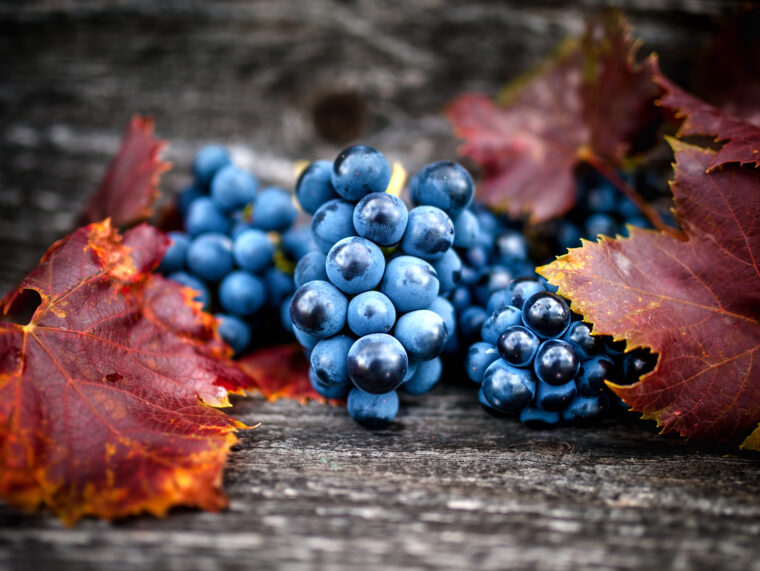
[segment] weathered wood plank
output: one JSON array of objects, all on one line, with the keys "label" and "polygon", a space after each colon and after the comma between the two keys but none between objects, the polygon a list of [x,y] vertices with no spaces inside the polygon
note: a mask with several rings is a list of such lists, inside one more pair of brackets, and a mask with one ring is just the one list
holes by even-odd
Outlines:
[{"label": "weathered wood plank", "polygon": [[471,390],[450,387],[423,398],[407,398],[397,421],[389,430],[371,434],[355,425],[342,410],[322,404],[268,403],[247,399],[236,405],[236,416],[250,423],[262,421],[262,427],[244,434],[232,454],[224,483],[231,499],[229,510],[218,515],[177,509],[168,519],[139,518],[115,524],[87,520],[67,531],[48,515],[19,516],[0,508],[0,566],[14,569],[101,568],[212,569],[244,566],[349,569],[411,568],[620,569],[663,568],[692,569],[760,569],[760,475],[757,457],[714,450],[663,437],[644,425],[628,423],[595,429],[529,430],[513,420],[493,420],[478,407]]}]

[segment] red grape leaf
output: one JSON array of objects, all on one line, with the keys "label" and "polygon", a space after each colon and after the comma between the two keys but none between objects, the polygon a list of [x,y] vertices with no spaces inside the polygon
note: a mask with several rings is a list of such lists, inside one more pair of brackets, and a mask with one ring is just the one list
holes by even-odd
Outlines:
[{"label": "red grape leaf", "polygon": [[[626,340],[628,348],[647,347],[660,355],[656,369],[632,386],[610,386],[632,408],[657,421],[665,431],[677,431],[683,436],[739,443],[748,448],[760,449],[760,432],[753,433],[760,420],[760,169],[730,163],[714,169],[721,152],[735,144],[731,132],[745,138],[747,130],[733,128],[720,136],[727,142],[720,151],[691,145],[679,140],[670,141],[675,153],[675,179],[671,186],[685,240],[653,231],[630,228],[631,238],[603,239],[596,243],[587,242],[539,270],[542,275],[559,286],[559,291],[571,299],[574,309],[594,324],[595,332]],[[723,125],[733,122],[708,106],[696,107],[686,99],[687,108],[678,112],[691,120],[685,131],[698,135],[696,125]],[[760,149],[760,132],[753,140],[744,139],[745,145]],[[674,102],[672,88],[664,100]]]},{"label": "red grape leaf", "polygon": [[[216,333],[214,317],[201,311],[192,291],[150,272],[158,263],[169,240],[152,227],[140,225],[120,237],[106,221],[81,228],[52,246],[37,267],[0,305],[0,405],[0,494],[9,504],[31,511],[43,502],[69,526],[86,514],[110,519],[145,511],[161,516],[178,503],[215,511],[227,505],[221,486],[222,469],[230,448],[236,441],[235,431],[245,425],[211,407],[229,406],[228,391],[242,392],[251,382],[228,358],[229,352]],[[14,316],[30,297],[39,302],[31,318],[14,323]]]},{"label": "red grape leaf", "polygon": [[297,344],[285,344],[281,345],[266,347],[250,353],[241,358],[237,362],[240,367],[254,382],[253,390],[257,390],[270,401],[275,401],[281,398],[296,400],[303,404],[308,400],[326,401],[313,388],[309,380],[308,374],[309,364],[303,353],[303,349]]},{"label": "red grape leaf", "polygon": [[118,227],[130,226],[151,216],[153,212],[153,205],[159,194],[158,185],[160,175],[170,168],[170,164],[159,159],[159,154],[167,144],[154,136],[154,124],[152,120],[136,115],[131,120],[125,131],[120,149],[111,162],[103,179],[81,214],[79,222],[83,225],[110,217],[114,225]]},{"label": "red grape leaf", "polygon": [[675,111],[676,118],[681,121],[678,136],[683,137],[696,135],[713,137],[717,141],[725,143],[713,157],[709,165],[710,170],[722,164],[735,162],[760,166],[760,127],[754,125],[727,114],[687,93],[658,72],[655,76],[655,80],[665,92],[657,104]]},{"label": "red grape leaf", "polygon": [[630,30],[620,14],[611,14],[600,20],[590,21],[582,38],[567,40],[554,57],[545,64],[528,80],[522,79],[508,89],[500,104],[478,94],[464,94],[452,104],[447,112],[457,134],[465,140],[460,151],[483,167],[484,179],[478,192],[481,199],[494,208],[505,210],[516,217],[528,214],[532,222],[545,221],[567,212],[576,201],[576,184],[573,174],[576,165],[593,155],[618,166],[658,118],[653,103],[659,91],[651,79],[656,61],[652,55],[640,64],[634,63],[638,45],[630,39]]}]

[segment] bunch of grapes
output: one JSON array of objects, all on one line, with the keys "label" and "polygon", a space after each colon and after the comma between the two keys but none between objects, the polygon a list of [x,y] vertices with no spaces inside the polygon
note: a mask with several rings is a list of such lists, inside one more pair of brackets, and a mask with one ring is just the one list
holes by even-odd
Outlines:
[{"label": "bunch of grapes", "polygon": [[453,249],[457,222],[472,200],[474,189],[470,175],[456,163],[442,161],[425,167],[411,182],[410,191],[415,207],[410,210],[397,196],[386,192],[392,173],[386,158],[374,148],[358,145],[343,150],[334,162],[316,161],[305,170],[297,184],[296,195],[303,209],[312,214],[311,232],[319,250],[300,259],[295,271],[296,290],[289,308],[294,333],[309,354],[311,383],[318,392],[328,398],[348,397],[348,412],[354,420],[370,428],[384,427],[395,417],[399,406],[397,388],[413,394],[424,394],[438,382],[443,368],[439,356],[457,325],[453,305],[441,294],[453,290],[461,274],[461,263]]},{"label": "bunch of grapes", "polygon": [[[544,241],[544,253],[551,256],[563,254],[567,249],[581,246],[581,238],[595,240],[599,234],[611,237],[617,235],[628,236],[628,225],[644,228],[651,228],[651,224],[640,212],[637,206],[608,180],[600,175],[592,172],[582,172],[577,175],[578,199],[572,210],[563,217],[537,229],[537,239]],[[643,169],[629,173],[619,173],[620,178],[624,180],[642,196],[651,199],[657,198],[662,191],[662,185],[653,171]]]},{"label": "bunch of grapes", "polygon": [[613,342],[611,338],[592,335],[592,327],[571,312],[565,299],[547,289],[547,284],[538,278],[525,277],[513,281],[502,291],[494,293],[488,304],[496,307],[481,326],[481,340],[470,347],[466,361],[466,370],[469,378],[480,385],[479,400],[486,410],[494,413],[519,415],[520,420],[527,425],[586,424],[601,421],[619,406],[618,398],[605,386],[605,379],[618,384],[632,384],[654,367],[657,357],[641,349],[624,354],[625,343]]},{"label": "bunch of grapes", "polygon": [[[257,323],[268,311],[279,312],[283,303],[295,290],[292,273],[288,271],[298,260],[316,248],[311,239],[308,227],[299,228],[293,226],[298,214],[290,193],[277,187],[259,188],[259,183],[253,174],[234,165],[228,151],[219,145],[207,145],[196,154],[193,164],[194,181],[178,196],[178,208],[182,217],[184,231],[169,232],[171,243],[158,269],[171,279],[196,290],[205,309],[217,312],[220,336],[239,354],[251,346],[258,331]],[[271,337],[271,328],[266,332]]]}]

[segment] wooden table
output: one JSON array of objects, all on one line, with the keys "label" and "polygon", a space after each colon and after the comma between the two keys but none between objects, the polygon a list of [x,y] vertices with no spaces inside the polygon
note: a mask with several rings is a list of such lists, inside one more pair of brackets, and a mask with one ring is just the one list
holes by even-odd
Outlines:
[{"label": "wooden table", "polygon": [[[372,434],[356,426],[341,408],[244,399],[234,409],[235,416],[262,427],[244,434],[231,455],[225,481],[230,510],[216,514],[179,509],[163,520],[144,517],[113,523],[87,520],[68,531],[48,514],[22,515],[0,506],[0,569],[83,569],[355,568],[678,569],[760,569],[760,474],[757,456],[658,436],[652,426],[632,420],[593,429],[530,430],[513,421],[492,419],[480,409],[471,386],[451,382],[460,372],[448,371],[449,381],[426,397],[407,399],[390,429]],[[453,157],[456,145],[440,109],[460,91],[479,90],[494,94],[502,83],[539,61],[562,36],[579,31],[585,14],[604,3],[514,2],[492,3],[482,0],[446,7],[445,2],[346,4],[329,0],[206,4],[176,0],[127,4],[95,1],[0,3],[0,288],[5,292],[20,279],[52,241],[65,233],[117,147],[121,131],[133,111],[155,115],[158,133],[172,142],[168,155],[178,167],[163,179],[166,190],[175,191],[188,179],[187,166],[198,145],[215,140],[230,144],[237,158],[269,182],[292,186],[294,159],[332,158],[351,135],[377,147],[413,170],[431,159]],[[695,51],[738,2],[625,1],[627,12],[648,47],[659,50],[665,71],[680,79],[688,77]],[[351,111],[343,122],[331,111],[338,104]]]}]

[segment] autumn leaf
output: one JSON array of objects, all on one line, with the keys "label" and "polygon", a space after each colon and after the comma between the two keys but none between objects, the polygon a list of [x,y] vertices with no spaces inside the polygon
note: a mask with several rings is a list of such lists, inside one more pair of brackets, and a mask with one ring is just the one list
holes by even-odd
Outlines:
[{"label": "autumn leaf", "polygon": [[83,225],[110,217],[116,227],[127,227],[150,217],[153,212],[153,205],[159,194],[158,183],[161,174],[170,168],[170,164],[159,159],[159,154],[167,144],[154,136],[154,124],[152,120],[136,115],[131,120],[124,134],[120,149],[112,161],[98,188],[91,197],[80,216],[79,223]]},{"label": "autumn leaf", "polygon": [[617,168],[657,120],[657,112],[653,105],[659,89],[651,80],[655,61],[652,55],[640,64],[635,63],[638,44],[632,41],[629,28],[620,14],[608,14],[605,18],[589,22],[583,38],[566,40],[554,57],[527,79],[522,79],[508,89],[498,104],[483,95],[467,94],[456,100],[447,111],[458,136],[465,140],[460,153],[471,158],[484,169],[484,179],[478,191],[479,197],[492,207],[506,211],[514,217],[529,215],[531,222],[542,222],[563,214],[572,208],[576,199],[575,167],[582,161],[605,162]]},{"label": "autumn leaf", "polygon": [[710,161],[709,168],[712,169],[720,165],[734,162],[760,166],[760,147],[757,142],[760,138],[760,127],[754,125],[727,114],[687,93],[658,72],[654,80],[666,91],[657,104],[674,111],[675,118],[681,121],[678,133],[678,137],[701,136],[708,136],[723,144]]},{"label": "autumn leaf", "polygon": [[[229,406],[228,391],[241,392],[251,381],[228,360],[229,351],[216,334],[214,318],[202,312],[191,291],[150,272],[157,265],[167,245],[167,237],[147,225],[138,226],[120,237],[107,221],[81,228],[51,247],[35,270],[16,289],[0,301],[0,354],[0,496],[10,504],[29,511],[44,503],[68,525],[86,514],[110,519],[144,511],[161,516],[176,504],[219,510],[227,504],[221,488],[222,469],[240,423],[212,407]],[[31,318],[18,321],[18,310],[27,310],[30,298],[38,304]]]},{"label": "autumn leaf", "polygon": [[304,403],[308,400],[326,401],[313,388],[309,380],[308,374],[309,364],[300,346],[294,343],[267,347],[257,350],[246,355],[238,361],[241,370],[253,380],[254,385],[253,389],[259,392],[271,402],[283,398],[294,400]]},{"label": "autumn leaf", "polygon": [[653,231],[630,228],[630,238],[606,239],[575,249],[539,271],[572,301],[573,308],[594,324],[595,332],[626,340],[628,348],[647,347],[660,355],[656,369],[632,386],[610,386],[632,408],[657,421],[665,432],[675,431],[684,436],[733,443],[760,451],[760,432],[755,430],[760,420],[760,200],[760,169],[740,164],[750,149],[760,149],[760,130],[752,128],[681,92],[665,79],[657,79],[668,90],[661,104],[678,107],[677,116],[684,118],[681,134],[714,136],[725,143],[719,151],[671,139],[675,157],[675,179],[671,186],[685,239]]}]

